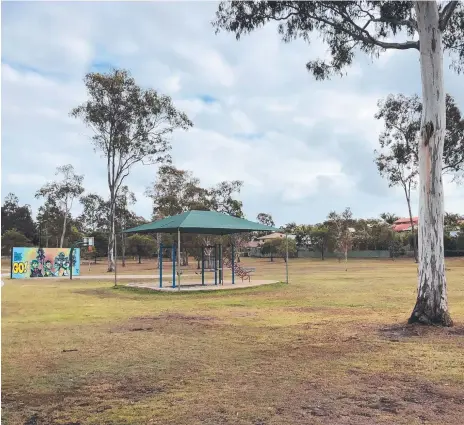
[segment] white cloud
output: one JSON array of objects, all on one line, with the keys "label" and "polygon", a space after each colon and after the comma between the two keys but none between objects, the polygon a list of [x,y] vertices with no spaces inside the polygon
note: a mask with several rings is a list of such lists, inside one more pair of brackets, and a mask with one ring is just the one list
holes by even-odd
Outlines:
[{"label": "white cloud", "polygon": [[238,110],[233,110],[230,115],[232,119],[237,127],[237,132],[249,133],[253,133],[255,130],[255,126],[248,116],[242,111]]},{"label": "white cloud", "polygon": [[[317,83],[305,68],[306,61],[327,55],[326,47],[316,40],[309,45],[300,40],[286,44],[281,42],[274,25],[267,26],[237,42],[232,34],[215,34],[211,24],[217,3],[135,3],[9,2],[2,6],[2,125],[2,192],[16,191],[22,202],[39,205],[32,196],[45,179],[53,179],[56,166],[73,162],[77,173],[85,174],[86,188],[107,196],[105,161],[93,149],[90,130],[67,113],[87,98],[82,78],[90,70],[114,66],[128,68],[141,86],[154,88],[172,96],[177,107],[188,114],[195,126],[189,132],[175,132],[172,136],[174,165],[192,170],[206,186],[223,180],[239,179],[244,181],[243,199],[245,210],[251,217],[261,209],[272,212],[279,223],[297,220],[320,220],[331,210],[349,205],[360,215],[391,211],[404,216],[406,208],[401,196],[380,179],[371,161],[372,149],[377,145],[381,123],[374,118],[377,100],[390,92],[420,89],[418,71],[399,62],[407,53],[385,54],[374,67],[364,59],[355,62],[345,77]],[[139,199],[135,211],[149,218],[152,204],[143,195],[146,186],[154,179],[156,167],[134,167],[127,182]],[[447,181],[445,188],[446,210],[464,211],[464,189]],[[447,83],[464,110],[464,89],[446,68]],[[368,195],[364,187],[373,183]]]},{"label": "white cloud", "polygon": [[32,184],[30,183],[37,184],[44,184],[47,180],[45,176],[39,174],[29,173],[8,173],[6,176],[6,181],[12,186],[27,186]]},{"label": "white cloud", "polygon": [[180,91],[181,89],[181,79],[180,75],[173,75],[173,76],[166,78],[164,83],[164,87],[167,92],[172,93],[176,93]]}]

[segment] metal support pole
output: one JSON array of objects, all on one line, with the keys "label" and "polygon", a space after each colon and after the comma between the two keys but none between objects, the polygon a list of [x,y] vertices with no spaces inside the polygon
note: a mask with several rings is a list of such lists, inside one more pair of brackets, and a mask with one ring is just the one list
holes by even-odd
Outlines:
[{"label": "metal support pole", "polygon": [[286,233],[286,281],[287,285],[289,283],[288,274],[288,236]]},{"label": "metal support pole", "polygon": [[117,284],[117,236],[115,233],[114,238],[115,236],[114,241],[114,285],[116,288]]},{"label": "metal support pole", "polygon": [[161,242],[159,245],[159,287],[162,288],[163,268],[162,270],[163,249],[163,245]]},{"label": "metal support pole", "polygon": [[203,245],[201,249],[202,251],[201,259],[202,263],[201,268],[202,281],[202,285],[204,285],[205,284],[204,279],[204,260],[205,262],[204,253],[204,248]]},{"label": "metal support pole", "polygon": [[220,256],[219,254],[220,266],[220,284],[222,285],[224,284],[224,280],[223,263],[223,247],[221,243],[219,246]]},{"label": "metal support pole", "polygon": [[178,288],[180,291],[181,281],[181,247],[180,232],[180,228],[178,228]]},{"label": "metal support pole", "polygon": [[175,288],[176,286],[176,249],[175,244],[173,244],[172,249],[172,278],[173,282],[172,283],[172,287]]},{"label": "metal support pole", "polygon": [[213,284],[217,285],[217,278],[218,278],[217,274],[218,264],[217,266],[218,261],[218,257],[217,253],[218,249],[217,248],[217,244],[215,244],[214,247],[214,281],[215,283]]},{"label": "metal support pole", "polygon": [[13,255],[14,249],[12,246],[11,250],[10,265],[10,279],[12,279],[13,273],[13,266],[14,260]]},{"label": "metal support pole", "polygon": [[70,280],[72,280],[73,258],[73,256],[74,246],[71,246],[70,251],[69,257],[70,265]]},{"label": "metal support pole", "polygon": [[232,269],[232,284],[236,283],[235,282],[235,269],[234,271],[235,263],[235,247],[233,243],[232,245],[232,259],[231,263]]}]

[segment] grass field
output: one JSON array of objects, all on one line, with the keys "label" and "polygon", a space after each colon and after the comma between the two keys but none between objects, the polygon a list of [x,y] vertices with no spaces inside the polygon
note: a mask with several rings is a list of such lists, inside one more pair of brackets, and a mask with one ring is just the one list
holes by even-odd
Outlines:
[{"label": "grass field", "polygon": [[[404,325],[414,305],[416,286],[416,265],[410,261],[350,260],[348,272],[337,261],[295,260],[290,261],[290,285],[280,284],[233,291],[193,293],[160,293],[112,287],[111,281],[5,281],[2,292],[2,424],[80,424],[180,424],[237,425],[312,424],[463,424],[464,413],[464,260],[447,260],[450,310],[457,326],[447,329]],[[257,267],[257,279],[284,279],[284,263],[244,259],[245,266]]]}]

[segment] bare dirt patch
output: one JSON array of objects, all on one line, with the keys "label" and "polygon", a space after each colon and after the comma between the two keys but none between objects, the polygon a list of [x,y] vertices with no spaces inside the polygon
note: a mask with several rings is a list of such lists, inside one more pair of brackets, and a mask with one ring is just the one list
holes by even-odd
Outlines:
[{"label": "bare dirt patch", "polygon": [[441,337],[464,336],[464,327],[462,326],[447,327],[431,326],[426,326],[419,324],[408,324],[399,324],[391,325],[378,329],[378,333],[384,338],[396,342],[410,338],[421,337]]},{"label": "bare dirt patch", "polygon": [[107,288],[96,288],[82,289],[73,291],[73,293],[101,298],[114,298],[119,297],[119,295],[113,291],[109,287]]},{"label": "bare dirt patch", "polygon": [[[427,423],[458,424],[464,413],[464,395],[457,389],[434,383],[419,380],[413,377],[399,377],[381,373],[377,374],[363,374],[352,377],[349,382],[343,379],[329,388],[316,382],[302,387],[298,396],[299,400],[293,399],[294,407],[287,406],[286,410],[290,409],[297,410],[299,404],[302,417],[312,416],[318,418],[316,423],[326,425],[392,423],[396,424]],[[294,418],[298,416],[296,411],[291,414]],[[303,399],[309,400],[304,403]],[[389,421],[384,422],[387,417]]]},{"label": "bare dirt patch", "polygon": [[171,327],[176,327],[180,325],[198,329],[207,329],[221,326],[217,318],[211,316],[191,315],[186,315],[178,313],[164,313],[157,316],[149,316],[131,317],[128,321],[110,329],[110,333],[124,332],[151,331],[156,331],[167,330]]}]

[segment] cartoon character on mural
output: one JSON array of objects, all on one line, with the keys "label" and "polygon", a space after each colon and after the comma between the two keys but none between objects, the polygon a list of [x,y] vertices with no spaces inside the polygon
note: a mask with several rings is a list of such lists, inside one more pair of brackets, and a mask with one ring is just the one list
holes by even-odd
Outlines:
[{"label": "cartoon character on mural", "polygon": [[44,277],[54,277],[55,275],[55,274],[52,269],[52,263],[50,260],[46,260],[44,266]]},{"label": "cartoon character on mural", "polygon": [[[70,248],[35,248],[25,247],[17,248],[13,248],[11,276],[14,279],[22,278],[57,277],[62,277],[69,276],[71,267],[69,258]],[[73,275],[80,275],[80,250],[76,247],[73,254]]]},{"label": "cartoon character on mural", "polygon": [[57,257],[55,257],[54,265],[55,271],[55,276],[68,276],[69,260],[64,253],[65,252],[60,252]]},{"label": "cartoon character on mural", "polygon": [[39,263],[39,267],[43,270],[44,270],[44,262],[46,257],[45,252],[43,248],[38,248],[37,253],[37,254],[36,258]]},{"label": "cartoon character on mural", "polygon": [[35,259],[31,261],[31,265],[30,276],[31,278],[38,277],[43,277],[42,271],[39,267],[39,262]]}]

